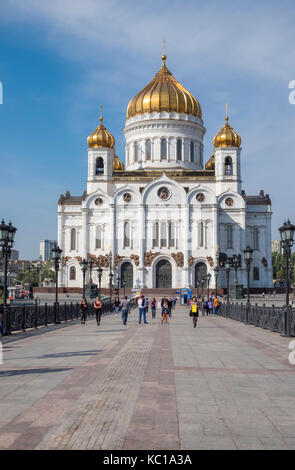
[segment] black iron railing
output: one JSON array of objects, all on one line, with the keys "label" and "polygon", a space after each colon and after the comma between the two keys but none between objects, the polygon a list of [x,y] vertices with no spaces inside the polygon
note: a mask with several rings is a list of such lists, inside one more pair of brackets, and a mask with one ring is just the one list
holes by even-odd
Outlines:
[{"label": "black iron railing", "polygon": [[[53,324],[70,322],[81,318],[81,314],[80,303],[66,302],[60,302],[58,305],[45,303],[44,305],[26,305],[18,306],[8,305],[6,314],[8,325],[8,331],[23,331],[34,328],[36,329],[41,326],[45,326]],[[102,300],[102,314],[110,313],[110,308],[109,299],[107,298]],[[88,302],[88,308],[87,317],[91,317],[95,316],[95,310],[92,302]],[[130,308],[135,307],[135,301],[131,299],[130,304]],[[3,306],[1,311],[0,307],[0,321],[3,314]]]},{"label": "black iron railing", "polygon": [[220,306],[220,315],[235,320],[273,331],[285,336],[295,336],[295,310],[290,307],[289,308],[283,307],[251,305],[234,303],[225,303]]}]

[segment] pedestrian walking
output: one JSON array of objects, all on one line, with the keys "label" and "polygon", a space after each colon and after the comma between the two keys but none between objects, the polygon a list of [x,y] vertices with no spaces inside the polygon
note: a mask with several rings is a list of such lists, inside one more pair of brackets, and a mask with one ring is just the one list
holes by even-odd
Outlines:
[{"label": "pedestrian walking", "polygon": [[115,308],[115,312],[116,316],[118,316],[121,304],[120,305],[120,300],[117,296],[117,298],[115,298],[115,304],[114,302]]},{"label": "pedestrian walking", "polygon": [[209,314],[212,315],[213,313],[213,302],[211,296],[208,300],[208,304]]},{"label": "pedestrian walking", "polygon": [[146,314],[145,299],[143,294],[139,299],[138,301],[139,313],[139,324],[141,324],[141,321],[143,315],[143,317],[144,323],[147,324],[148,322],[146,320]]},{"label": "pedestrian walking", "polygon": [[145,299],[145,302],[146,314],[148,313],[149,299],[147,296]]},{"label": "pedestrian walking", "polygon": [[81,316],[81,324],[85,324],[87,316],[88,310],[88,304],[86,298],[83,298],[80,304]]},{"label": "pedestrian walking", "polygon": [[213,303],[214,311],[214,315],[218,315],[219,311],[219,301],[217,295],[214,299]]},{"label": "pedestrian walking", "polygon": [[172,299],[173,298],[169,297],[167,302],[168,310],[169,317],[173,316],[172,315],[172,306],[173,304]]},{"label": "pedestrian walking", "polygon": [[190,307],[190,316],[192,317],[193,321],[193,327],[196,328],[197,324],[197,319],[199,315],[198,312],[198,303],[196,297],[193,297]]},{"label": "pedestrian walking", "polygon": [[127,296],[125,296],[121,303],[122,309],[122,317],[123,325],[126,325],[127,323],[128,315],[130,307],[130,301],[129,301]]},{"label": "pedestrian walking", "polygon": [[154,298],[152,298],[150,303],[152,315],[152,318],[155,318],[156,316],[156,299]]},{"label": "pedestrian walking", "polygon": [[168,305],[167,301],[163,303],[162,310],[162,318],[161,323],[166,323],[167,325],[168,321],[168,313],[169,313],[168,309]]},{"label": "pedestrian walking", "polygon": [[95,310],[96,316],[97,325],[100,325],[102,310],[102,303],[100,297],[96,297],[96,299],[93,305]]}]

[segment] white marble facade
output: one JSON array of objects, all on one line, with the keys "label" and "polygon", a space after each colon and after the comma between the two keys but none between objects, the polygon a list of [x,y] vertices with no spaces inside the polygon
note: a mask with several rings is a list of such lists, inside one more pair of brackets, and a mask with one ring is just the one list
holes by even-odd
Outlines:
[{"label": "white marble facade", "polygon": [[[254,249],[250,280],[251,288],[272,288],[271,235],[271,203],[268,195],[247,196],[242,189],[240,166],[241,147],[216,147],[214,151],[214,167],[204,166],[203,157],[203,138],[205,131],[202,118],[178,112],[151,112],[137,115],[126,120],[124,131],[126,142],[125,160],[126,168],[122,171],[114,169],[115,149],[108,147],[88,148],[88,173],[87,188],[82,197],[73,197],[68,192],[60,197],[58,208],[58,243],[63,252],[63,261],[60,276],[60,287],[82,287],[81,259],[91,256],[99,263],[111,250],[113,254],[113,271],[123,279],[126,274],[127,287],[169,287],[176,288],[196,286],[197,277],[203,276],[206,271],[211,273],[210,289],[215,288],[214,268],[217,262],[217,250],[228,255],[241,254],[248,244]],[[108,287],[109,267],[103,266],[102,287]],[[244,262],[237,279],[246,287],[246,270]],[[225,273],[220,269],[219,287],[226,287]],[[103,170],[97,171],[96,164],[100,157],[103,162]],[[94,267],[92,278],[97,283],[97,273]]]}]

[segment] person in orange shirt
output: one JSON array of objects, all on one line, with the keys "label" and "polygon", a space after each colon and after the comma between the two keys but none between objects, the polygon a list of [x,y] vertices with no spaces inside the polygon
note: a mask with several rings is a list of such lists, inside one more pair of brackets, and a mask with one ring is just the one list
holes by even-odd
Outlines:
[{"label": "person in orange shirt", "polygon": [[214,311],[214,315],[218,315],[219,307],[219,302],[218,297],[215,297],[213,303]]}]

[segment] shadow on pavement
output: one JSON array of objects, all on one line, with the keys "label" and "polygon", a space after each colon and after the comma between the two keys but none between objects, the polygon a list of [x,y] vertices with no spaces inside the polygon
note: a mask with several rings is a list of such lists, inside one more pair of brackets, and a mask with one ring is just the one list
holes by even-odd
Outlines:
[{"label": "shadow on pavement", "polygon": [[84,351],[64,352],[48,354],[45,354],[41,356],[38,357],[41,358],[51,358],[62,357],[81,356],[85,356],[94,355],[102,351],[100,350],[86,350]]},{"label": "shadow on pavement", "polygon": [[60,372],[72,370],[72,368],[51,368],[53,369],[47,368],[38,368],[36,369],[30,369],[16,370],[12,370],[0,371],[0,377],[7,376],[23,375],[28,374],[40,374],[45,373]]}]

